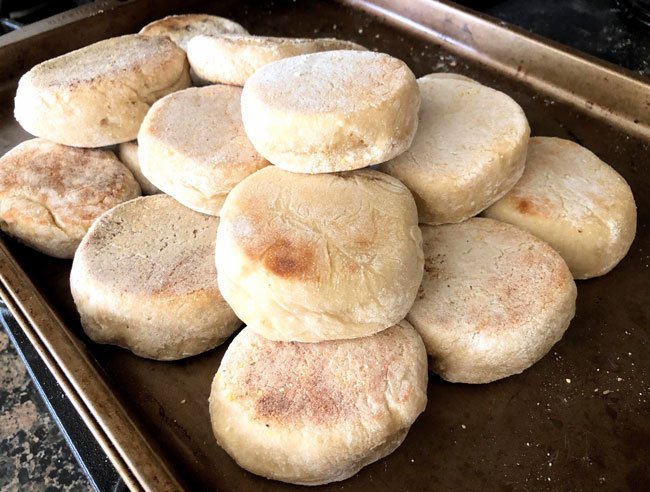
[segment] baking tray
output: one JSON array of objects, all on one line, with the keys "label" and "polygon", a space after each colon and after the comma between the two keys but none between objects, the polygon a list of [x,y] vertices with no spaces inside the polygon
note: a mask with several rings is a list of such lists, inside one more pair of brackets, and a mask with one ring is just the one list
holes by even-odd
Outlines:
[{"label": "baking tray", "polygon": [[[650,481],[650,348],[649,344],[650,244],[649,231],[650,87],[644,78],[450,4],[420,0],[322,2],[317,0],[261,2],[100,1],[0,37],[0,152],[29,137],[12,119],[13,99],[17,78],[35,63],[103,38],[136,31],[145,23],[169,13],[205,12],[228,16],[257,34],[300,36],[335,36],[356,41],[405,60],[418,76],[437,70],[463,73],[511,95],[525,109],[534,135],[558,136],[580,142],[616,168],[631,185],[638,205],[638,234],[626,259],[608,276],[578,283],[577,314],[564,338],[541,361],[522,374],[484,386],[449,384],[430,374],[429,403],[400,448],[390,456],[366,468],[347,481],[319,487],[324,490],[541,490],[643,490]],[[95,345],[83,335],[68,287],[70,262],[45,257],[4,236],[0,237],[0,294],[21,328],[126,483],[134,490],[290,490],[298,487],[266,480],[243,471],[216,445],[210,429],[207,402],[212,377],[226,346],[183,361],[164,363],[140,359],[119,348]]]}]

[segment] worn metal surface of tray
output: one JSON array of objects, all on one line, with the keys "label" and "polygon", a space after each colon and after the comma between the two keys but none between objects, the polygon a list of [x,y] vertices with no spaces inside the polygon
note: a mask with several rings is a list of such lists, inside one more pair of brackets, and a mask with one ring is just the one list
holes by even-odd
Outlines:
[{"label": "worn metal surface of tray", "polygon": [[[514,489],[602,490],[643,489],[650,480],[650,348],[649,344],[650,296],[650,171],[650,85],[639,76],[446,4],[422,0],[325,2],[309,0],[299,2],[281,1],[261,7],[258,2],[167,2],[111,0],[97,2],[0,37],[0,152],[29,137],[12,119],[13,97],[18,76],[37,62],[106,37],[137,31],[144,23],[170,13],[205,11],[233,18],[255,34],[298,36],[334,36],[353,40],[404,59],[418,76],[434,71],[452,71],[466,74],[513,96],[525,109],[534,135],[561,136],[581,143],[613,166],[630,182],[638,205],[638,235],[628,255],[614,271],[604,277],[578,283],[578,312],[565,336],[545,358],[524,373],[485,386],[450,384],[431,374],[428,406],[396,453],[364,469],[350,480],[321,487],[326,490],[421,490]],[[215,444],[210,428],[207,405],[210,383],[226,346],[183,361],[163,363],[139,359],[123,349],[93,344],[83,335],[67,284],[71,262],[45,257],[2,235],[0,243],[0,294],[24,331],[127,484],[133,489],[284,490],[296,487],[259,478],[242,470]]]}]

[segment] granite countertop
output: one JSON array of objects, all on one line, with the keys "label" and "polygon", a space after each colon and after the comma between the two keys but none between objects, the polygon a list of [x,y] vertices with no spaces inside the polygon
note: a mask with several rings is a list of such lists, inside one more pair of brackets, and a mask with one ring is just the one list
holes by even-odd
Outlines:
[{"label": "granite countertop", "polygon": [[[29,376],[25,366],[12,346],[6,333],[0,332],[0,490],[45,490],[50,491],[91,489],[91,485],[82,471]],[[476,8],[498,18],[635,71],[643,75],[650,75],[650,28],[628,18],[624,6],[625,0],[575,0],[571,1],[523,0],[511,0],[482,2],[462,0],[458,3]]]},{"label": "granite countertop", "polygon": [[4,331],[0,331],[0,490],[7,491],[21,490],[72,491],[88,490],[90,486],[62,435],[49,413],[29,376],[26,368]]}]

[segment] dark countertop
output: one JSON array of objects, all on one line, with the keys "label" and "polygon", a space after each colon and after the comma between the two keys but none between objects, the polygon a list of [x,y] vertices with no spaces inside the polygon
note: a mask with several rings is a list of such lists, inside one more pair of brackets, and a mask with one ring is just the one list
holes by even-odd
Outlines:
[{"label": "dark countertop", "polygon": [[474,8],[499,19],[524,28],[532,32],[647,76],[650,75],[650,27],[640,22],[629,6],[634,0],[514,0],[494,1],[460,0],[458,3]]},{"label": "dark countertop", "polygon": [[4,331],[0,331],[0,456],[0,490],[6,491],[15,490],[79,491],[89,489],[89,484],[42,400],[29,376],[26,368]]},{"label": "dark countertop", "polygon": [[[49,412],[23,363],[5,333],[0,331],[0,473],[0,490],[88,490],[91,486]],[[475,8],[500,19],[644,75],[650,75],[650,28],[631,18],[625,0],[538,0],[472,1],[466,0],[459,3]],[[80,425],[69,405],[65,405],[60,391],[46,373],[47,369],[30,354],[28,342],[19,340],[17,344],[49,402],[67,429]],[[114,471],[88,437],[74,436],[75,432],[70,432],[75,445],[98,487],[102,490],[121,488]]]}]

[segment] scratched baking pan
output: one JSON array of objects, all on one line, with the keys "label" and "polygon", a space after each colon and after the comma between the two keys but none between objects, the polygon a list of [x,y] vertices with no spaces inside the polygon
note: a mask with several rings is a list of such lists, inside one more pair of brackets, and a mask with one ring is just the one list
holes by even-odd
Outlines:
[{"label": "scratched baking pan", "polygon": [[[449,384],[431,374],[428,407],[412,428],[403,445],[389,457],[367,467],[347,481],[320,487],[324,490],[528,490],[532,489],[591,490],[643,489],[649,483],[650,427],[650,233],[648,226],[650,210],[650,87],[646,79],[449,4],[420,0],[326,2],[313,0],[279,1],[263,6],[258,2],[166,2],[113,0],[91,4],[0,38],[0,150],[4,152],[27,136],[12,119],[12,99],[18,77],[36,62],[103,38],[135,31],[149,21],[172,12],[209,12],[233,18],[256,34],[296,36],[338,36],[404,59],[418,76],[434,71],[451,71],[468,75],[511,95],[525,108],[534,135],[558,136],[580,142],[616,168],[631,185],[638,205],[638,234],[629,254],[613,272],[601,278],[578,282],[578,313],[565,336],[544,359],[522,374],[484,386]],[[210,430],[207,402],[210,384],[225,347],[176,363],[159,363],[138,358],[121,349],[93,344],[83,335],[68,287],[70,262],[45,257],[2,235],[0,246],[0,293],[21,326],[127,484],[133,489],[164,490],[290,490],[296,487],[266,480],[243,471],[216,445]]]}]

